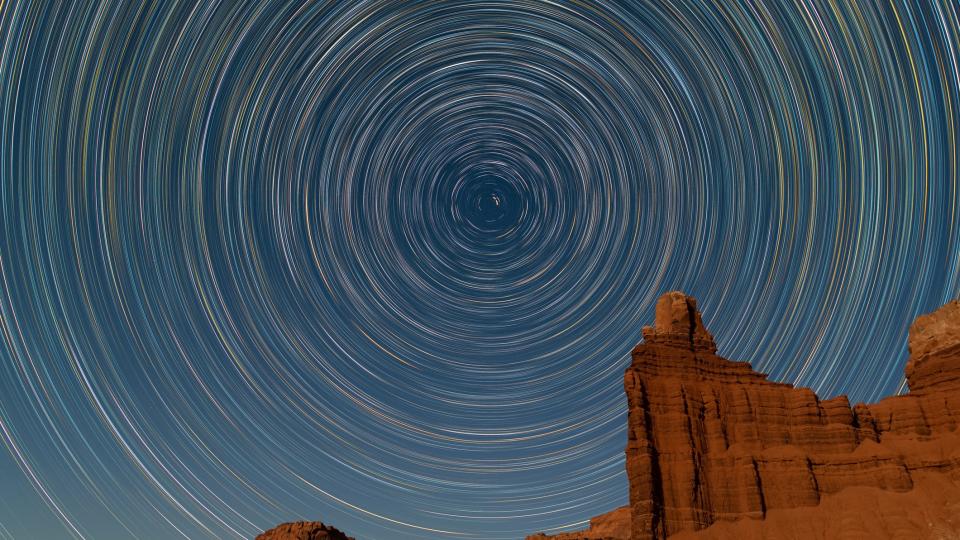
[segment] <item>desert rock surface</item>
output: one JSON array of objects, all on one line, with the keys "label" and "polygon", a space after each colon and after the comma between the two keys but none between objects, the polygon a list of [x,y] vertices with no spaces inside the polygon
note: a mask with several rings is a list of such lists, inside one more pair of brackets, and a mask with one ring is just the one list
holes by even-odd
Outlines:
[{"label": "desert rock surface", "polygon": [[850,405],[845,395],[822,401],[812,390],[770,381],[747,363],[730,361],[717,355],[714,340],[703,324],[695,299],[678,292],[663,294],[656,307],[655,326],[643,328],[644,341],[634,349],[624,380],[629,409],[626,466],[630,488],[630,506],[595,519],[618,526],[600,528],[591,521],[591,529],[549,537],[561,540],[640,540],[668,538],[765,539],[796,538],[960,538],[960,335],[960,302],[951,302],[936,312],[919,317],[910,329],[909,346],[911,355],[905,371],[911,392],[872,404]]}]

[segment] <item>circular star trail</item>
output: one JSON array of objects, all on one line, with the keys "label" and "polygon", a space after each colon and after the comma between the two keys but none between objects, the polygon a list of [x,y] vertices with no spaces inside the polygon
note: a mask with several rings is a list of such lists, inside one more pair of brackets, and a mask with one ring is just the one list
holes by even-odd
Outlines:
[{"label": "circular star trail", "polygon": [[624,367],[659,294],[676,288],[696,295],[724,356],[747,361],[778,379],[865,401],[902,390],[908,324],[960,293],[960,115],[960,24],[953,0],[654,2],[445,1],[441,2],[58,2],[0,1],[0,343],[1,537],[29,537],[33,521],[61,538],[246,538],[283,520],[320,518],[362,539],[407,538],[506,539],[573,526],[626,502]]}]

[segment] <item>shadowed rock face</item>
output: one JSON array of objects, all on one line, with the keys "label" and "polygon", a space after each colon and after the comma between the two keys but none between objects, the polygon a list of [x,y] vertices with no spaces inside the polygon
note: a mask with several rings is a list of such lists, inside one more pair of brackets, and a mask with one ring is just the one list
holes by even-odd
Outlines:
[{"label": "shadowed rock face", "polygon": [[320,522],[315,522],[297,521],[299,522],[284,523],[257,536],[255,540],[354,540],[340,531],[332,527],[325,525]]},{"label": "shadowed rock face", "polygon": [[[644,342],[633,349],[631,366],[624,373],[629,408],[626,465],[630,488],[629,515],[612,513],[623,527],[563,534],[562,540],[658,539],[682,533],[713,538],[879,538],[897,534],[920,538],[960,533],[959,506],[943,493],[960,494],[960,303],[955,302],[917,320],[910,332],[911,358],[906,370],[911,393],[851,408],[845,395],[822,401],[810,390],[770,381],[747,364],[718,357],[713,339],[703,324],[694,299],[673,291],[659,298],[654,327],[643,328]],[[848,499],[874,501],[861,509]],[[925,507],[911,513],[911,504]]]}]

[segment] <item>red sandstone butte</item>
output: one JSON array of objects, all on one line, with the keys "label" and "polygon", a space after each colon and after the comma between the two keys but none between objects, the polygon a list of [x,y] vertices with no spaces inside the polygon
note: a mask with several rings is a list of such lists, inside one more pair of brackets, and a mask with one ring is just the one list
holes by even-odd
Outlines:
[{"label": "red sandstone butte", "polygon": [[[658,299],[654,326],[643,328],[644,341],[632,351],[632,362],[624,377],[629,410],[626,456],[630,506],[592,520],[590,530],[559,535],[527,537],[572,540],[723,539],[960,538],[960,353],[960,303],[954,301],[935,312],[918,318],[909,331],[910,359],[905,369],[910,393],[851,408],[845,395],[822,401],[811,390],[771,381],[744,362],[733,362],[717,355],[714,340],[703,324],[694,299],[672,291]],[[603,530],[593,525],[595,519],[605,523]]]},{"label": "red sandstone butte", "polygon": [[299,522],[284,523],[257,536],[255,540],[354,540],[337,529],[319,522],[315,522],[297,521]]}]

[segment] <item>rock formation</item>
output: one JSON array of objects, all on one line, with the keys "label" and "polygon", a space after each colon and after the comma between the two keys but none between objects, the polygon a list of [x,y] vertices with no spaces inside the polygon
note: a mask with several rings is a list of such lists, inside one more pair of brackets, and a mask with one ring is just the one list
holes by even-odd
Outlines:
[{"label": "rock formation", "polygon": [[255,540],[354,540],[337,529],[319,522],[315,522],[297,521],[299,522],[284,523],[257,536]]},{"label": "rock formation", "polygon": [[590,526],[588,530],[548,535],[541,533],[529,536],[526,540],[617,540],[630,538],[631,530],[631,509],[629,505],[590,519]]},{"label": "rock formation", "polygon": [[[620,527],[600,530],[591,523],[591,529],[550,538],[569,540],[655,540],[682,533],[715,538],[811,538],[938,537],[960,534],[960,506],[946,494],[960,494],[960,303],[954,302],[929,315],[919,317],[910,330],[910,360],[906,368],[910,393],[851,408],[845,395],[822,401],[810,390],[770,381],[747,364],[718,357],[714,340],[703,324],[694,299],[673,291],[658,300],[654,326],[643,328],[644,341],[633,350],[631,366],[624,373],[629,408],[626,465],[630,488],[629,516],[620,515]],[[934,507],[910,510],[911,505],[932,503]]]}]

